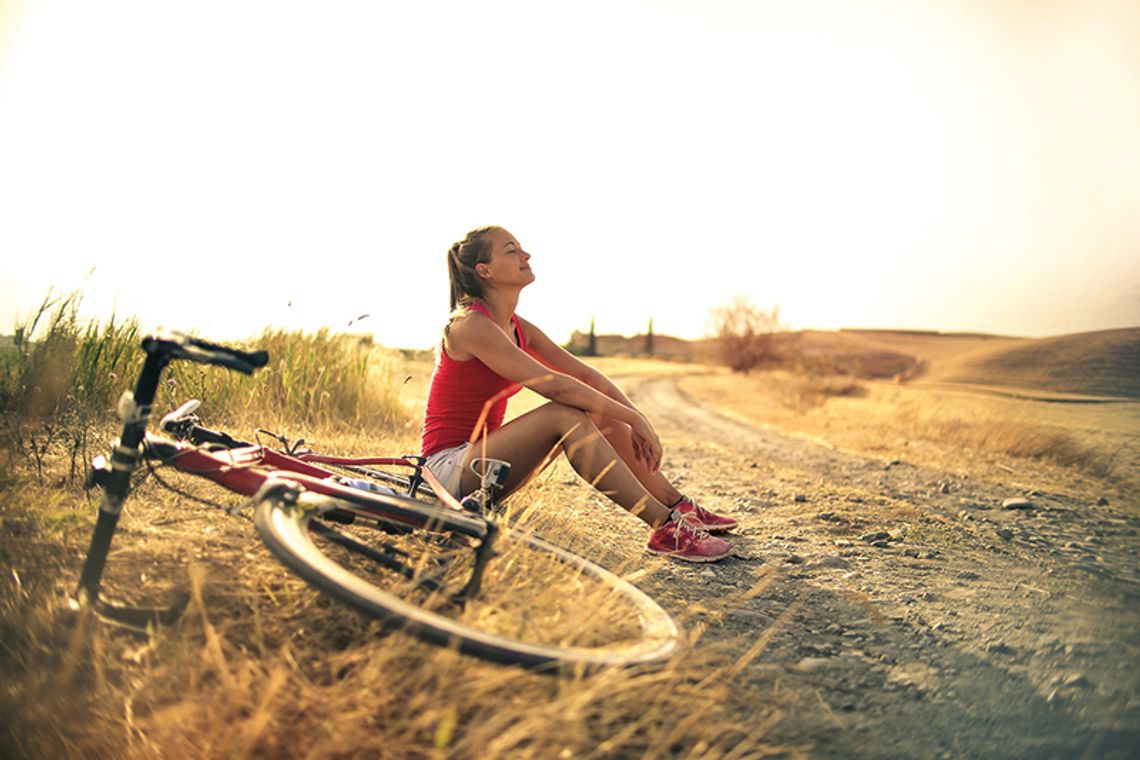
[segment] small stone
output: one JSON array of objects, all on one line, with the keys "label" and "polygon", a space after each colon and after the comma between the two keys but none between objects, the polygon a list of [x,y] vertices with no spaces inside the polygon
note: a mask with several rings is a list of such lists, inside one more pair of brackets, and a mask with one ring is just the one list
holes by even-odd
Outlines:
[{"label": "small stone", "polygon": [[1096,502],[1097,506],[1106,506],[1110,503],[1107,497],[1102,496]]},{"label": "small stone", "polygon": [[765,628],[772,623],[772,619],[758,612],[747,610],[736,610],[731,613],[730,618],[737,621],[760,628]]},{"label": "small stone", "polygon": [[802,556],[795,554],[790,554],[785,560],[785,564],[796,564],[794,565],[803,564],[805,561]]},{"label": "small stone", "polygon": [[877,541],[886,540],[890,539],[890,533],[883,531],[869,533],[860,537],[860,540],[870,543]]},{"label": "small stone", "polygon": [[806,673],[813,672],[827,665],[829,661],[825,658],[813,657],[804,657],[793,667],[796,671]]},{"label": "small stone", "polygon": [[1064,686],[1069,687],[1086,687],[1090,686],[1090,682],[1086,676],[1082,673],[1076,673],[1067,677],[1064,681]]},{"label": "small stone", "polygon": [[943,494],[947,494],[951,493],[951,488],[949,483],[944,483],[940,484],[939,491]]},{"label": "small stone", "polygon": [[795,503],[805,503],[807,500],[807,496],[801,493],[796,493],[793,498]]},{"label": "small stone", "polygon": [[1014,534],[1012,530],[1008,528],[1000,528],[996,530],[996,534],[1000,537],[1005,540],[1011,540]]},{"label": "small stone", "polygon": [[818,568],[831,569],[848,569],[850,566],[848,562],[840,557],[832,556],[827,556],[817,561],[813,566]]},{"label": "small stone", "polygon": [[890,548],[890,543],[886,540],[880,540],[871,542],[871,546],[877,548]]},{"label": "small stone", "polygon": [[1029,499],[1016,497],[1014,498],[1005,499],[1002,503],[1002,508],[1009,510],[1017,510],[1032,509],[1034,505]]},{"label": "small stone", "polygon": [[973,571],[967,570],[963,570],[957,574],[957,578],[961,580],[971,581],[975,580],[979,580],[981,576],[977,573]]},{"label": "small stone", "polygon": [[853,546],[853,542],[847,539],[838,539],[834,541],[834,545],[839,548],[849,548]]}]

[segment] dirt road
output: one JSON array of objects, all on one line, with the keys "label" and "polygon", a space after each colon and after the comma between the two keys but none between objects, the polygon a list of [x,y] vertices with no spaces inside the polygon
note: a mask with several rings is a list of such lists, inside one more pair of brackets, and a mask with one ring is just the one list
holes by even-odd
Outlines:
[{"label": "dirt road", "polygon": [[[707,410],[683,391],[683,379],[660,377],[620,380],[632,400],[655,421],[666,448],[665,470],[681,474],[682,487],[741,520],[734,558],[711,568],[671,563],[656,595],[676,610],[705,605],[706,647],[726,643],[726,658],[742,655],[740,644],[775,632],[742,672],[733,705],[744,722],[779,718],[766,737],[821,758],[1135,758],[1140,750],[1140,520],[1093,494],[1042,492],[1025,483],[984,482],[961,474],[923,469],[903,460],[883,461],[837,450],[824,442],[794,438]],[[743,593],[767,572],[776,572],[776,581],[754,599]]]}]

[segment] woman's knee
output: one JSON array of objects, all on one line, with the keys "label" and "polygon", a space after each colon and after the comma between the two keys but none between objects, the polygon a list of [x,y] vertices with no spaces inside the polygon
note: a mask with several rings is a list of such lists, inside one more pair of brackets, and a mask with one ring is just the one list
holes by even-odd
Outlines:
[{"label": "woman's knee", "polygon": [[581,409],[556,402],[548,402],[542,409],[553,421],[561,434],[565,435],[578,428],[593,427],[593,423],[589,415]]}]

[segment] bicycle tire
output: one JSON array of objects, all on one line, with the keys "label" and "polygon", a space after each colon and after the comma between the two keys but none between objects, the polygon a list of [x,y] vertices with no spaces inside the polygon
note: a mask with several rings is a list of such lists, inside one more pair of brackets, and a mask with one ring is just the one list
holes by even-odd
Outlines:
[{"label": "bicycle tire", "polygon": [[[636,586],[589,560],[517,529],[501,528],[511,541],[549,562],[564,566],[578,578],[589,578],[599,595],[616,595],[606,603],[616,603],[636,614],[637,638],[612,646],[582,646],[530,641],[481,628],[419,605],[377,585],[332,556],[329,550],[317,545],[313,539],[318,530],[321,511],[356,509],[360,506],[304,491],[287,499],[280,491],[267,493],[260,498],[255,511],[255,524],[264,543],[279,561],[312,586],[370,617],[394,623],[419,639],[492,662],[554,672],[566,666],[590,670],[605,667],[655,666],[667,661],[677,650],[680,632],[669,614]],[[439,518],[438,509],[426,508],[425,521],[432,520],[433,532],[469,536],[470,516],[456,514],[460,524],[454,526]],[[395,496],[403,510],[419,510],[420,502]],[[595,613],[592,609],[579,611],[586,620]]]}]

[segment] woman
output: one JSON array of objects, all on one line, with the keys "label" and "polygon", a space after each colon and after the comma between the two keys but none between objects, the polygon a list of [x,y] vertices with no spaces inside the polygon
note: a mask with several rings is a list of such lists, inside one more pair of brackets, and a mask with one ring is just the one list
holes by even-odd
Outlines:
[{"label": "woman", "polygon": [[[429,469],[458,497],[477,489],[479,478],[467,465],[476,456],[509,461],[512,470],[504,491],[512,493],[560,453],[565,453],[572,467],[592,486],[651,526],[648,551],[688,561],[707,562],[725,558],[732,548],[726,540],[712,535],[734,528],[737,521],[705,510],[675,489],[659,470],[662,452],[658,436],[648,421],[610,380],[551,341],[541,330],[515,314],[520,292],[536,278],[529,264],[531,257],[508,231],[496,226],[474,230],[448,252],[452,310],[433,373],[426,408],[422,448]],[[549,402],[503,425],[507,398],[525,386],[547,398]]]}]

